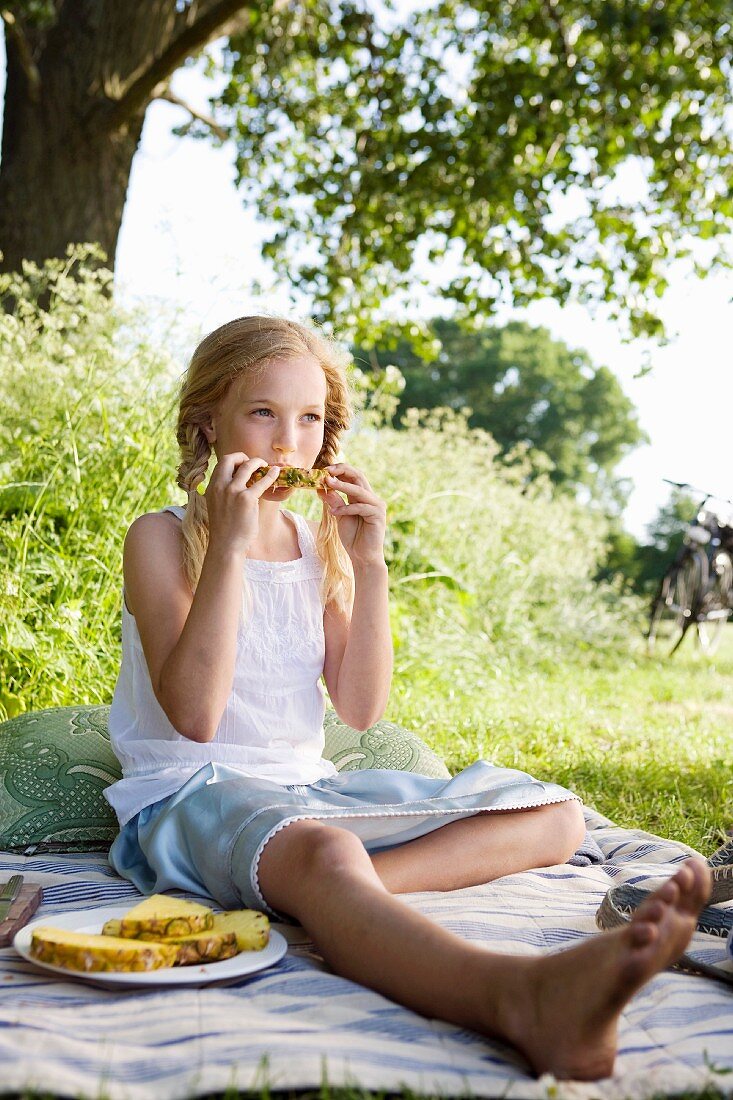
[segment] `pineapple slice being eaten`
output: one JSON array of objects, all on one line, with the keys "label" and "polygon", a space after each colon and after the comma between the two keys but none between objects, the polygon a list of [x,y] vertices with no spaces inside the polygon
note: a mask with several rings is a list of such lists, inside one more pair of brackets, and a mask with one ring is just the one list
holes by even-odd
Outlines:
[{"label": "pineapple slice being eaten", "polygon": [[116,971],[130,972],[154,970],[174,965],[178,951],[177,946],[172,944],[148,943],[120,938],[86,934],[49,927],[39,927],[32,932],[30,952],[34,959],[63,968],[87,972]]},{"label": "pineapple slice being eaten", "polygon": [[[107,922],[103,929],[103,934],[111,934],[124,938],[136,939],[144,935],[147,939],[149,933],[157,940],[209,931],[213,928],[214,916],[211,910],[200,904],[157,894],[149,897],[128,911],[119,921]],[[107,933],[109,923],[113,923],[114,931]]]}]

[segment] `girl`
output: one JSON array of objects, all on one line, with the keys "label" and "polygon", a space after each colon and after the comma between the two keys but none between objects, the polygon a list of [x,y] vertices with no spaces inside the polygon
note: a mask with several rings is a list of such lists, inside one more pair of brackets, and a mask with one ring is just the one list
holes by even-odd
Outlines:
[{"label": "girl", "polygon": [[[381,716],[388,699],[392,661],[384,554],[385,506],[360,470],[335,460],[340,437],[350,422],[344,359],[332,343],[306,326],[267,317],[245,317],[215,330],[197,348],[182,384],[177,435],[181,453],[178,482],[187,494],[187,506],[137,518],[127,534],[124,553],[123,661],[110,716],[111,743],[123,766],[123,779],[107,791],[122,826],[109,860],[144,893],[178,889],[211,896],[225,908],[252,907],[303,925],[332,969],[416,1010],[515,1043],[537,1071],[593,1079],[611,1072],[619,1011],[640,984],[683,952],[706,894],[706,865],[691,861],[638,912],[633,923],[561,954],[538,958],[498,956],[441,928],[394,897],[402,892],[460,889],[525,869],[565,862],[585,835],[578,798],[563,788],[479,761],[449,781],[379,770],[340,774],[323,757],[323,677],[332,705],[347,724],[365,730]],[[274,486],[282,465],[327,470],[319,526],[282,507],[293,490]],[[217,461],[204,495],[200,494],[213,449]]]}]

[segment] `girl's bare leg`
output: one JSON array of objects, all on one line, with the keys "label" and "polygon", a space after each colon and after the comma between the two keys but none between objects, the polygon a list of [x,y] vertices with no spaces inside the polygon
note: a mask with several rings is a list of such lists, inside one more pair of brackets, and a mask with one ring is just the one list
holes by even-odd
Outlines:
[{"label": "girl's bare leg", "polygon": [[551,1072],[560,1077],[595,1080],[611,1073],[615,1054],[617,1022],[623,1006],[643,984],[682,953],[694,929],[696,917],[710,892],[710,872],[702,860],[690,860],[638,910],[631,925],[591,937],[579,946],[558,954],[536,957],[502,956],[463,940],[408,907],[385,889],[359,839],[347,832],[315,821],[295,822],[274,836],[265,849],[259,865],[259,886],[270,905],[299,919],[332,969],[430,1018],[439,1018],[512,1043],[522,1051],[536,1073]]},{"label": "girl's bare leg", "polygon": [[581,804],[576,799],[514,812],[490,812],[456,820],[422,837],[371,856],[372,862],[381,880],[390,892],[397,893],[431,890],[453,890],[488,882],[500,877],[533,868],[565,863],[581,844],[586,832]]}]

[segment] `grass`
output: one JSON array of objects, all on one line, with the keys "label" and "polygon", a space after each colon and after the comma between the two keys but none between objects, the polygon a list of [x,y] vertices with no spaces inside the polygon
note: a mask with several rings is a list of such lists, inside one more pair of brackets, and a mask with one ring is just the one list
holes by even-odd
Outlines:
[{"label": "grass", "polygon": [[624,827],[639,828],[681,841],[708,855],[723,843],[733,822],[733,636],[731,624],[715,657],[702,655],[689,638],[674,657],[647,657],[640,639],[631,639],[627,656],[609,654],[530,666],[482,662],[480,651],[468,654],[463,670],[421,669],[396,679],[389,717],[420,731],[454,771],[480,756],[502,765],[516,767],[572,788],[590,805]]},{"label": "grass", "polygon": [[[445,1094],[419,1094],[410,1089],[397,1093],[378,1091],[372,1092],[358,1088],[340,1087],[333,1087],[326,1084],[317,1089],[298,1091],[272,1091],[264,1088],[261,1092],[241,1092],[235,1089],[229,1089],[224,1092],[201,1096],[197,1100],[445,1100]],[[698,1092],[684,1091],[672,1094],[650,1094],[647,1100],[724,1100],[731,1095],[711,1086],[706,1086]],[[9,1100],[56,1100],[51,1094],[26,1091],[21,1094],[0,1093]],[[465,1091],[455,1100],[471,1100],[472,1093]],[[102,1089],[95,1100],[106,1100],[106,1095]],[[558,1100],[562,1097],[562,1091],[557,1091]]]}]

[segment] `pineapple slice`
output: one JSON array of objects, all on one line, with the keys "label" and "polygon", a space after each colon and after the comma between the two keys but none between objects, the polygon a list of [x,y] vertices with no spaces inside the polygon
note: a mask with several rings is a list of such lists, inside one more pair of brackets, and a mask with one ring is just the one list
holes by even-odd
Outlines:
[{"label": "pineapple slice", "polygon": [[240,910],[214,914],[205,906],[162,895],[153,895],[130,910],[120,919],[110,919],[104,924],[101,935],[91,935],[44,926],[32,934],[31,953],[34,958],[64,968],[89,972],[118,971],[128,972],[158,969],[163,967],[192,965],[225,960],[245,950],[262,950],[270,940],[270,923],[265,915],[255,910]]},{"label": "pineapple slice", "polygon": [[[175,965],[186,965],[209,961],[221,961],[237,954],[240,950],[235,931],[219,930],[215,926],[212,930],[185,935],[176,935],[163,937],[158,934],[150,932],[140,932],[134,942],[147,942],[171,944],[178,946],[179,950]],[[120,937],[121,919],[110,919],[103,925],[102,936]]]},{"label": "pineapple slice", "polygon": [[222,961],[238,954],[240,950],[235,933],[226,933],[214,931],[194,934],[186,937],[169,939],[165,942],[176,946],[178,950],[175,965],[180,966],[192,965],[210,962]]},{"label": "pineapple slice", "polygon": [[[187,936],[196,933],[210,931],[214,923],[214,916],[211,910],[200,904],[162,895],[152,895],[128,911],[121,920],[106,923],[102,930],[104,934],[133,939],[149,933],[157,940],[180,936]],[[108,932],[110,925],[113,930]]]},{"label": "pineapple slice", "polygon": [[[325,483],[326,473],[325,469],[305,469],[288,466],[281,468],[274,485],[275,488],[284,487],[316,489]],[[269,471],[270,467],[261,467],[254,472],[249,479],[248,486],[263,478]]]},{"label": "pineapple slice", "polygon": [[32,932],[30,954],[40,961],[68,969],[89,972],[118,971],[129,972],[148,971],[174,965],[179,949],[174,944],[145,943],[128,939],[87,934],[50,927],[39,927]]},{"label": "pineapple slice", "polygon": [[[207,930],[208,935],[212,933],[229,935],[234,934],[236,938],[238,951],[263,949],[270,940],[270,924],[266,915],[254,910],[237,910],[214,914],[212,928]],[[135,910],[131,910],[121,919],[110,919],[104,925],[102,931],[103,935],[122,937],[129,936],[143,941],[172,943],[194,938],[192,934],[183,934],[176,932],[165,934],[155,931],[141,930],[133,937],[126,930],[130,916]]]},{"label": "pineapple slice", "polygon": [[262,950],[270,940],[270,924],[266,915],[256,910],[238,910],[214,914],[214,931],[220,933],[231,932],[235,934],[239,951],[252,950]]}]

